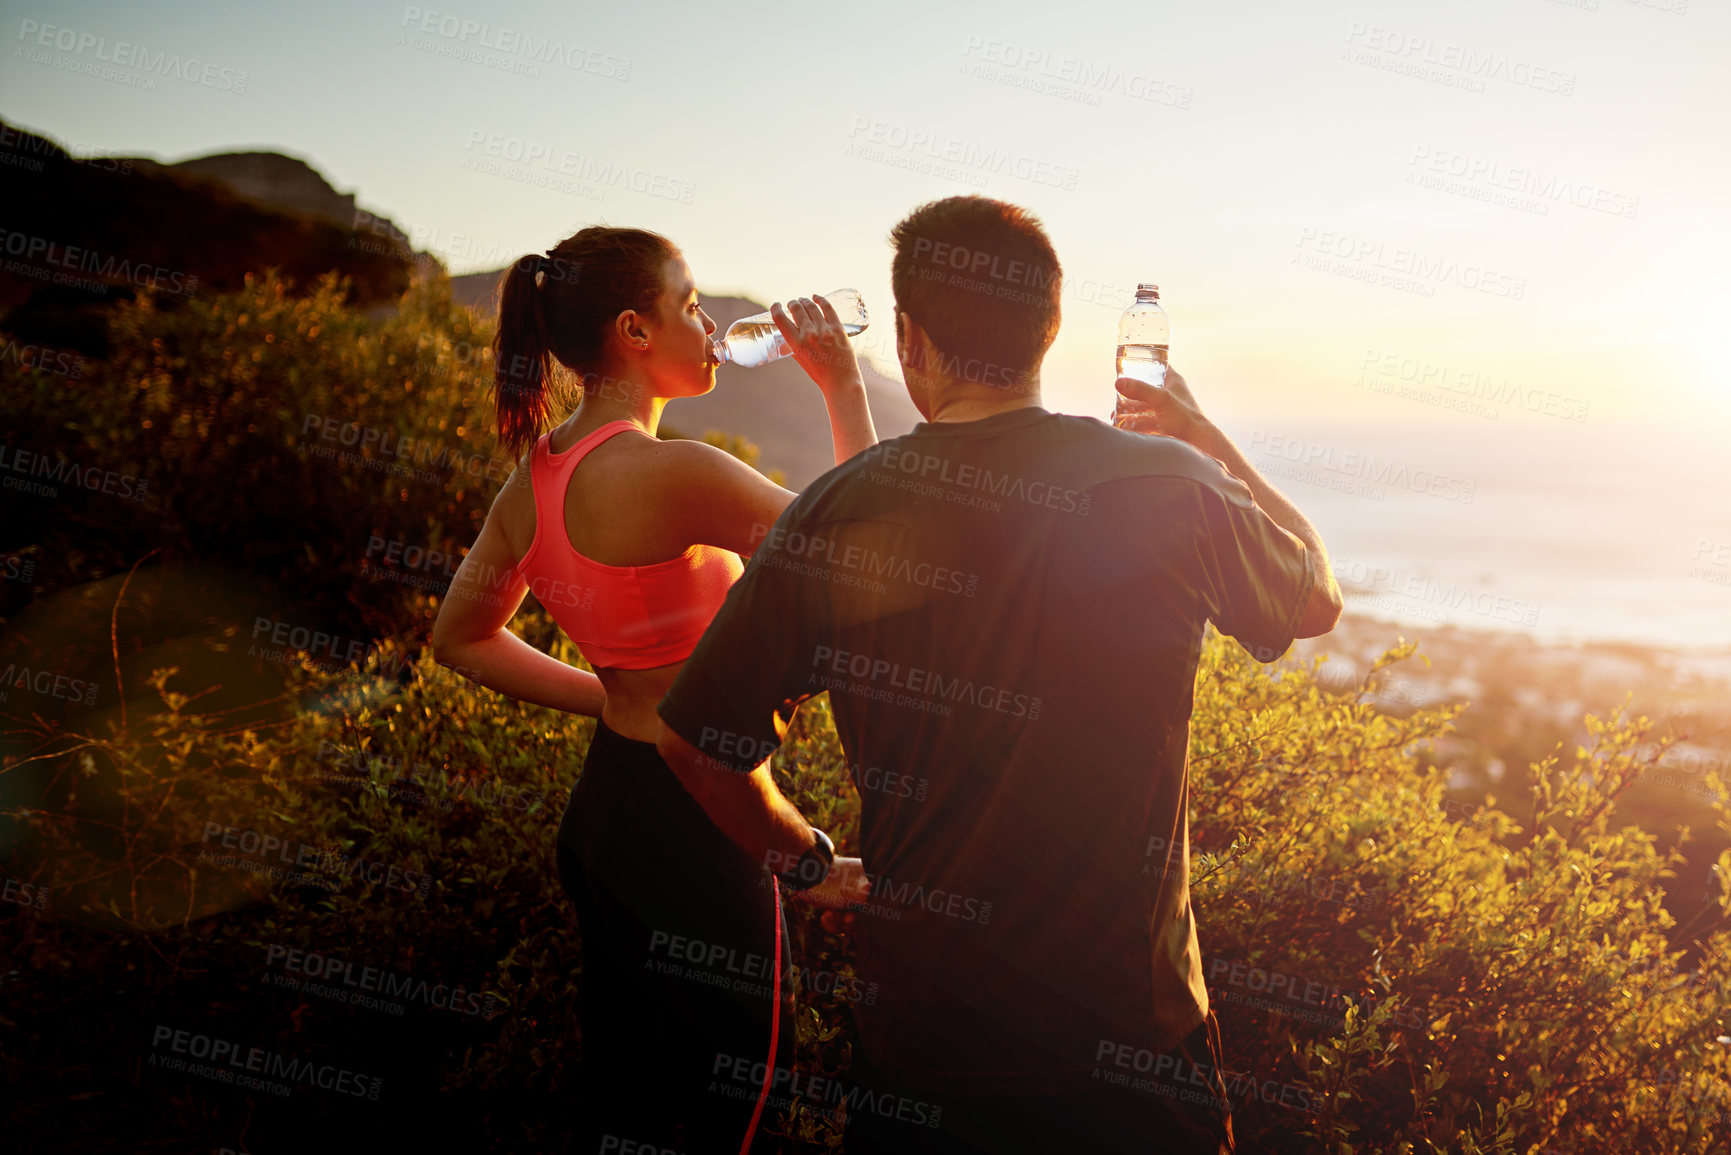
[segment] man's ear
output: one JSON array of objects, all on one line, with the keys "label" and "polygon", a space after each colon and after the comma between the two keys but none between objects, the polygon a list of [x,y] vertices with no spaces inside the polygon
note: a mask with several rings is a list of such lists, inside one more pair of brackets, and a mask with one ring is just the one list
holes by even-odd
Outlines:
[{"label": "man's ear", "polygon": [[923,329],[904,312],[898,311],[896,317],[897,354],[910,399],[923,418],[930,421],[932,384],[930,376],[924,369],[932,361],[930,341]]}]

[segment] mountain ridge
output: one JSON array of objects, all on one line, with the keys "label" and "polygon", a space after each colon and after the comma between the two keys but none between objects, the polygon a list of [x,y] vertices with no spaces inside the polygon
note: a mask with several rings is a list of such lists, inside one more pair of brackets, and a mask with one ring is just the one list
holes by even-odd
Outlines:
[{"label": "mountain ridge", "polygon": [[[446,268],[435,255],[412,250],[408,234],[396,223],[359,206],[356,192],[340,192],[307,160],[275,151],[218,152],[167,163],[143,157],[73,156],[51,139],[0,121],[0,164],[13,172],[11,224],[21,233],[55,242],[43,261],[0,272],[0,327],[25,338],[105,356],[107,310],[141,285],[138,268],[182,295],[238,289],[248,274],[275,266],[304,290],[328,270],[350,278],[354,303],[371,312],[390,311],[415,276]],[[757,369],[720,366],[715,391],[671,402],[666,412],[666,428],[696,437],[715,429],[756,443],[765,469],[781,469],[794,489],[808,484],[834,465],[828,417],[820,393],[795,361],[787,357]],[[862,376],[879,438],[907,433],[921,419],[902,385],[861,359]],[[454,300],[486,314],[493,312],[501,269],[449,277]],[[766,307],[742,296],[702,296],[707,310],[721,328]],[[53,255],[62,252],[100,256],[99,271],[68,288]]]}]

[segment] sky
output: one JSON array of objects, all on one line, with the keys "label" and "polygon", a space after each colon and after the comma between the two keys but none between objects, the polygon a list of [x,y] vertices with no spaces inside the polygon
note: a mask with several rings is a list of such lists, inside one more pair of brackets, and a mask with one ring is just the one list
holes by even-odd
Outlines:
[{"label": "sky", "polygon": [[1677,487],[1702,504],[1667,529],[1666,548],[1714,551],[1731,537],[1719,461],[1731,425],[1731,227],[1723,210],[1731,171],[1731,11],[1707,0],[1470,0],[1446,5],[1389,2],[860,4],[853,5],[493,2],[246,4],[3,2],[0,114],[72,148],[177,160],[219,151],[270,149],[301,157],[460,272],[494,268],[596,222],[658,229],[684,249],[703,291],[769,300],[855,286],[878,321],[856,343],[893,375],[888,230],[920,202],[977,191],[1029,207],[1046,225],[1065,268],[1064,321],[1042,381],[1048,408],[1099,415],[1110,409],[1115,324],[1138,281],[1157,282],[1172,323],[1171,356],[1207,411],[1237,436],[1304,437],[1300,462],[1355,443],[1353,429],[1414,430],[1435,469],[1467,469],[1465,450],[1614,472],[1619,444],[1665,445],[1626,480],[1638,491],[1669,458],[1693,469]]}]

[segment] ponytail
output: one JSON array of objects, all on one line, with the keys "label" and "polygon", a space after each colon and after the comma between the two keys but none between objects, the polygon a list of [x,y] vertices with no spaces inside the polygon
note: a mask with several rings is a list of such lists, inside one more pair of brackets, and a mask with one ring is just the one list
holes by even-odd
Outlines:
[{"label": "ponytail", "polygon": [[538,254],[525,256],[516,261],[501,280],[497,327],[494,338],[494,400],[501,442],[514,458],[537,439],[550,414],[548,387],[551,375],[551,349],[537,275],[547,258]]},{"label": "ponytail", "polygon": [[664,236],[644,230],[592,225],[571,236],[544,255],[532,253],[517,260],[500,281],[498,320],[494,340],[494,400],[501,444],[515,457],[537,439],[553,414],[554,361],[577,374],[580,381],[609,370],[609,334],[618,315],[625,310],[654,314],[664,289],[666,262],[679,252]]}]

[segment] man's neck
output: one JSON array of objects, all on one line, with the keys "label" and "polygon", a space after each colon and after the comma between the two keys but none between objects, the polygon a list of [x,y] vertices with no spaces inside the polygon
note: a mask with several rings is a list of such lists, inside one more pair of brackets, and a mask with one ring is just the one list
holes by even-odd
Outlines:
[{"label": "man's neck", "polygon": [[1040,406],[1042,400],[1037,387],[1028,393],[1008,396],[998,395],[983,396],[972,393],[958,395],[942,393],[932,401],[929,423],[952,423],[973,421],[1020,409]]}]

